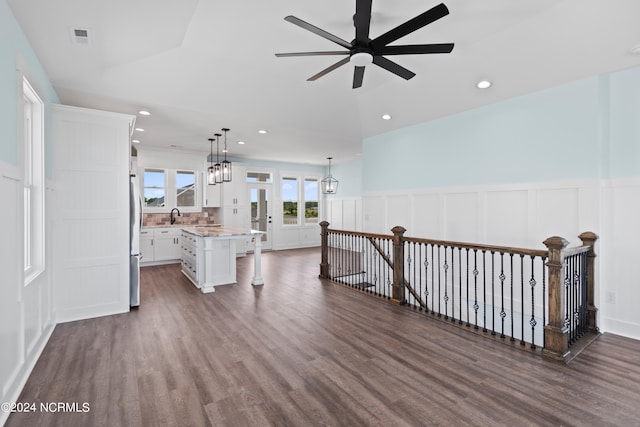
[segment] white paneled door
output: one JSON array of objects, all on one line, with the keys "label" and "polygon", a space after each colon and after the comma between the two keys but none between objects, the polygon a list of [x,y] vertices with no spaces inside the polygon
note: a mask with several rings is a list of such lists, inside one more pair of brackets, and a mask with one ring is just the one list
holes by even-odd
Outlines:
[{"label": "white paneled door", "polygon": [[54,286],[56,290],[56,307],[57,321],[61,322],[125,312],[129,309],[129,136],[134,117],[125,115],[65,106],[54,106],[52,110],[54,155],[53,166],[56,197],[54,212]]}]

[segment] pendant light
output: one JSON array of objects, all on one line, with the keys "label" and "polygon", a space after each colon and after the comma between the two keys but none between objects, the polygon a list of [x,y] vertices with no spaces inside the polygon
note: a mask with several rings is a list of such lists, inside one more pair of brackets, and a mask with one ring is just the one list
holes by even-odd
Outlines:
[{"label": "pendant light", "polygon": [[325,178],[321,182],[323,194],[335,194],[337,191],[339,181],[332,177],[331,172],[331,163],[332,157],[327,157],[328,161],[329,159],[328,173]]},{"label": "pendant light", "polygon": [[231,162],[227,160],[227,132],[231,129],[225,128],[221,128],[224,133],[224,160],[222,163],[222,182],[230,182],[232,179],[232,173]]},{"label": "pendant light", "polygon": [[223,182],[222,177],[221,169],[221,165],[219,159],[219,137],[222,135],[217,133],[215,134],[216,138],[217,154],[216,159],[216,163],[214,166],[214,172],[215,182],[216,184],[221,183]]},{"label": "pendant light", "polygon": [[207,176],[207,181],[208,185],[214,185],[216,184],[215,179],[215,169],[213,165],[213,139],[211,138],[207,140],[209,140],[211,147],[211,149],[209,159],[209,164]]}]

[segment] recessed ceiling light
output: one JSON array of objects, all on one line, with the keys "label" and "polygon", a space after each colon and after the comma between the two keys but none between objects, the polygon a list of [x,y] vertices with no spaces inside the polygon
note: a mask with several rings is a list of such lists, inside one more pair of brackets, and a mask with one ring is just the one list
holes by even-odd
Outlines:
[{"label": "recessed ceiling light", "polygon": [[483,80],[477,83],[477,87],[481,89],[485,89],[489,88],[492,84],[491,82],[486,80]]},{"label": "recessed ceiling light", "polygon": [[140,112],[139,110],[139,114],[147,116],[151,115],[151,113],[150,112],[145,110],[141,110]]},{"label": "recessed ceiling light", "polygon": [[266,130],[262,129],[258,131],[258,133],[262,134],[266,134],[269,132]]},{"label": "recessed ceiling light", "polygon": [[382,117],[383,120],[389,120],[393,117],[391,115],[387,114],[383,114]]},{"label": "recessed ceiling light", "polygon": [[144,132],[144,129],[142,128],[135,128],[135,130],[140,132]]},{"label": "recessed ceiling light", "polygon": [[135,139],[131,141],[134,143],[140,143],[140,141],[139,140],[135,140]]},{"label": "recessed ceiling light", "polygon": [[243,141],[238,141],[237,143],[240,145],[244,145],[246,143]]}]

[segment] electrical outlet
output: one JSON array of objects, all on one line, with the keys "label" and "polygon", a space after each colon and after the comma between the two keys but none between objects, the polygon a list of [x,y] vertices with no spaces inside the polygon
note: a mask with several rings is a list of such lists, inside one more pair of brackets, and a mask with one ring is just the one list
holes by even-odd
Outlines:
[{"label": "electrical outlet", "polygon": [[614,292],[607,292],[606,297],[606,302],[609,304],[616,304],[616,293]]}]

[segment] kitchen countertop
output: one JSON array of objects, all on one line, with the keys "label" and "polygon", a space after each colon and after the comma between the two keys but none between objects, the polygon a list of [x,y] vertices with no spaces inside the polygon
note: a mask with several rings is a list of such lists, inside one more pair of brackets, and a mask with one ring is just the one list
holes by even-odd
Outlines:
[{"label": "kitchen countertop", "polygon": [[260,231],[243,228],[236,228],[220,226],[207,226],[185,227],[183,226],[182,230],[188,233],[202,237],[222,237],[245,236],[264,233]]}]

